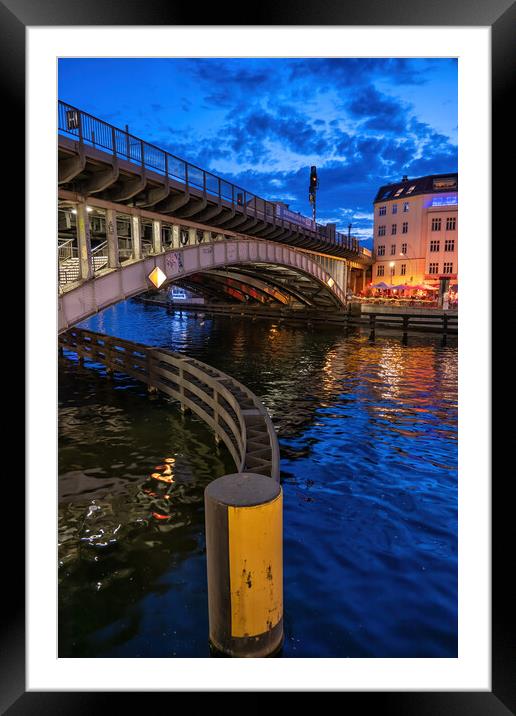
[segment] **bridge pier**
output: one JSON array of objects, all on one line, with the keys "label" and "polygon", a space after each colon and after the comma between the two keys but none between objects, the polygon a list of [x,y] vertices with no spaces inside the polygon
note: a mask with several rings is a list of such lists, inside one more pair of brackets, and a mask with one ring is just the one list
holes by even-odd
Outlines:
[{"label": "bridge pier", "polygon": [[161,221],[157,220],[152,220],[152,239],[153,237],[152,249],[154,254],[159,254],[162,250],[162,239],[161,241],[162,226]]},{"label": "bridge pier", "polygon": [[175,248],[180,248],[180,226],[176,224],[172,224],[171,230],[172,234],[172,247]]},{"label": "bridge pier", "polygon": [[118,268],[120,264],[119,257],[118,232],[117,231],[117,212],[113,209],[106,209],[106,234],[108,257],[108,268]]},{"label": "bridge pier", "polygon": [[80,201],[77,205],[77,239],[79,258],[79,275],[81,280],[87,280],[93,277],[93,272],[91,250],[90,223],[86,203]]},{"label": "bridge pier", "polygon": [[142,257],[142,251],[141,228],[141,221],[140,216],[136,215],[131,215],[131,226],[132,248],[132,256],[134,260],[140,260]]}]

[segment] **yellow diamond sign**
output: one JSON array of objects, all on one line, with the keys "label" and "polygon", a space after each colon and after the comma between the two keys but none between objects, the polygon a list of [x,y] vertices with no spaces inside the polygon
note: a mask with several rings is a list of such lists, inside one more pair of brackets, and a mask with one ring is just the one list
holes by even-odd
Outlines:
[{"label": "yellow diamond sign", "polygon": [[148,277],[155,287],[158,288],[163,284],[166,279],[166,275],[163,272],[159,267],[155,267]]}]

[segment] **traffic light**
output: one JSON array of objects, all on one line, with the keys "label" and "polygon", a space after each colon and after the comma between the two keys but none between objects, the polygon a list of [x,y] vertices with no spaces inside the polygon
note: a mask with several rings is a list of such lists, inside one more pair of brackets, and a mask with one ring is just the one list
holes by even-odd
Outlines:
[{"label": "traffic light", "polygon": [[311,166],[310,176],[309,191],[309,197],[310,203],[315,203],[316,191],[318,187],[318,183],[317,172],[316,166]]}]

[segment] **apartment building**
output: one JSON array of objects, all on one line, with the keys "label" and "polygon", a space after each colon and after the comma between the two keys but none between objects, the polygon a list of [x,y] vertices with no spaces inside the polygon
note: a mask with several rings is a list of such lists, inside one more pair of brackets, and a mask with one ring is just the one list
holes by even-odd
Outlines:
[{"label": "apartment building", "polygon": [[375,262],[373,266],[372,283],[383,282],[393,285],[405,284],[414,285],[423,284],[437,286],[442,278],[450,279],[452,284],[457,282],[458,266],[458,173],[432,175],[411,179],[405,175],[400,182],[380,187],[374,200],[374,240],[373,245]]}]

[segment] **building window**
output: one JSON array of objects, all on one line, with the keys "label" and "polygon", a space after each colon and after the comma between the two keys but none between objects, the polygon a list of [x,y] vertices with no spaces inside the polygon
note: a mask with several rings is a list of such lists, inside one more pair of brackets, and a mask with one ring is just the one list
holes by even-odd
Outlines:
[{"label": "building window", "polygon": [[446,229],[447,231],[456,229],[456,217],[447,217],[446,220]]},{"label": "building window", "polygon": [[395,255],[396,253],[396,246],[395,244],[391,244],[391,255]]},{"label": "building window", "polygon": [[438,218],[432,218],[431,230],[434,231],[440,231],[441,229],[441,219],[440,217]]},{"label": "building window", "polygon": [[404,187],[402,187],[398,189],[394,195],[394,198],[398,197],[403,191]]},{"label": "building window", "polygon": [[429,266],[429,274],[438,274],[438,263],[430,263]]},{"label": "building window", "polygon": [[408,222],[403,222],[402,227],[402,233],[404,234],[408,233]]},{"label": "building window", "polygon": [[445,262],[444,264],[443,271],[444,274],[449,274],[453,273],[453,263],[449,262]]},{"label": "building window", "polygon": [[430,252],[438,252],[440,249],[440,241],[438,240],[431,240],[430,243]]},{"label": "building window", "polygon": [[407,195],[412,193],[415,190],[416,186],[417,185],[413,185],[409,187],[406,192]]},{"label": "building window", "polygon": [[400,273],[403,277],[404,276],[406,275],[406,264],[401,264],[401,268]]},{"label": "building window", "polygon": [[403,212],[406,213],[409,211],[409,202],[404,202],[403,207]]},{"label": "building window", "polygon": [[392,214],[397,214],[397,208],[398,208],[397,204],[393,204],[392,207]]},{"label": "building window", "polygon": [[392,224],[391,229],[391,235],[396,235],[397,231],[397,224]]},{"label": "building window", "polygon": [[384,225],[380,225],[378,228],[378,236],[385,236],[386,232],[386,226]]},{"label": "building window", "polygon": [[382,216],[386,214],[386,206],[380,206],[379,209],[379,215]]},{"label": "building window", "polygon": [[407,243],[402,243],[401,248],[401,252],[402,254],[406,254],[407,252]]},{"label": "building window", "polygon": [[377,254],[378,256],[382,256],[385,255],[385,245],[379,245],[377,248]]},{"label": "building window", "polygon": [[377,276],[384,276],[384,265],[382,264],[377,266]]},{"label": "building window", "polygon": [[447,239],[449,240],[445,240],[444,251],[447,252],[453,252],[455,249],[455,240],[453,239]]}]

